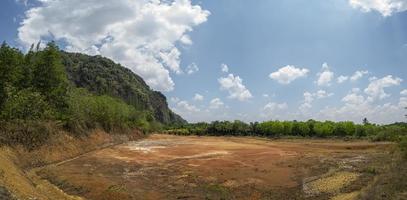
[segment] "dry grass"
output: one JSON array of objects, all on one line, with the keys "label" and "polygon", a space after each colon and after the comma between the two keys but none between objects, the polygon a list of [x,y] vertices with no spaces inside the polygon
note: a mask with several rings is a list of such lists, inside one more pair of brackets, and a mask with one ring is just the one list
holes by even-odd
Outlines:
[{"label": "dry grass", "polygon": [[359,174],[352,172],[343,171],[341,172],[336,172],[327,176],[313,181],[309,183],[308,184],[309,189],[311,192],[316,194],[321,193],[333,193],[337,192],[341,189],[350,184],[358,178]]},{"label": "dry grass", "polygon": [[65,133],[57,134],[52,136],[46,145],[30,151],[23,147],[19,146],[12,148],[4,146],[0,148],[0,185],[3,186],[19,199],[45,199],[78,200],[82,198],[73,195],[69,195],[56,186],[59,184],[51,183],[47,180],[43,179],[36,174],[37,170],[24,171],[31,168],[59,162],[82,154],[87,152],[105,147],[113,144],[117,144],[142,136],[136,132],[133,136],[125,135],[111,135],[104,132],[96,130],[89,137],[83,138],[77,138]]}]

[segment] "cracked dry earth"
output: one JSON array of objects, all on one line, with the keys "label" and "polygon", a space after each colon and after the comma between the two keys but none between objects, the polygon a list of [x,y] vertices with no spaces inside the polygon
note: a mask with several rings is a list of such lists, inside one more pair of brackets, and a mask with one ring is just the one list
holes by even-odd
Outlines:
[{"label": "cracked dry earth", "polygon": [[372,181],[375,175],[370,168],[378,169],[382,167],[387,154],[386,149],[392,144],[382,143],[372,143],[365,141],[356,141],[348,142],[336,140],[292,139],[271,140],[261,138],[239,137],[215,137],[177,136],[154,134],[145,139],[96,151],[60,165],[51,165],[40,170],[38,174],[69,194],[77,195],[87,199],[101,200],[110,199],[244,199],[356,199],[360,191]]}]

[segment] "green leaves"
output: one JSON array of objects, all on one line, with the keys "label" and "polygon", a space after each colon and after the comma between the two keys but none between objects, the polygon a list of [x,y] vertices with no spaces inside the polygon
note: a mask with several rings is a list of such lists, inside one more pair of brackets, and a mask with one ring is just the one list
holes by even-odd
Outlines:
[{"label": "green leaves", "polygon": [[29,120],[37,120],[52,119],[55,113],[55,112],[49,105],[46,101],[44,96],[43,96],[38,92],[36,92],[31,89],[26,89],[22,90],[13,92],[6,102],[1,112],[1,118],[7,120],[14,120],[18,119]]}]

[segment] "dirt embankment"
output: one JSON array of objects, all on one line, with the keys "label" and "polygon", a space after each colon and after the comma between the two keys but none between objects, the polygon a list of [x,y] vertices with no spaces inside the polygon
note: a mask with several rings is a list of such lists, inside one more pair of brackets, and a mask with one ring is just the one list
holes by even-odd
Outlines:
[{"label": "dirt embankment", "polygon": [[52,136],[48,144],[32,151],[28,151],[19,146],[13,148],[4,146],[0,148],[0,198],[23,199],[21,200],[30,199],[57,199],[76,200],[82,198],[67,194],[48,181],[41,178],[36,174],[33,168],[60,162],[72,158],[79,157],[95,150],[104,148],[143,137],[143,134],[137,131],[132,134],[126,135],[111,135],[99,130],[95,130],[86,137],[81,138],[73,137],[66,133],[64,133]]}]

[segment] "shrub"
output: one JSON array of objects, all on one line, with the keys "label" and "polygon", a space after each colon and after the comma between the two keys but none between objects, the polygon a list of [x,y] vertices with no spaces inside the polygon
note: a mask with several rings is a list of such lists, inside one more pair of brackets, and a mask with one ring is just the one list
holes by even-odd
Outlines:
[{"label": "shrub", "polygon": [[54,113],[53,109],[49,105],[45,100],[45,99],[41,94],[30,89],[25,89],[13,93],[7,100],[5,104],[1,113],[1,118],[5,120],[14,120],[18,119],[25,120],[38,120],[51,119]]},{"label": "shrub", "polygon": [[386,127],[379,131],[378,133],[374,135],[370,135],[370,139],[373,141],[377,142],[378,141],[391,141],[396,142],[400,140],[400,139],[404,132],[405,134],[405,129],[397,126],[388,126],[390,127]]},{"label": "shrub", "polygon": [[68,121],[66,126],[72,131],[78,133],[82,133],[89,129],[100,127],[106,131],[111,132],[116,129],[123,130],[123,131],[140,125],[146,128],[151,128],[146,118],[147,114],[141,111],[136,110],[134,107],[129,105],[118,99],[107,96],[96,96],[89,93],[83,89],[75,89],[70,95],[68,110]]}]

